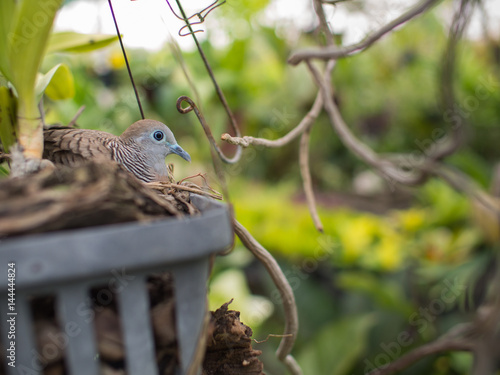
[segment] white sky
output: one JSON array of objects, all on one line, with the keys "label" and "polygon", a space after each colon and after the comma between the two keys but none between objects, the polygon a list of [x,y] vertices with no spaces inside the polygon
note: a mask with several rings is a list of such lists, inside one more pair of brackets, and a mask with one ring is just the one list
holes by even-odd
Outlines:
[{"label": "white sky", "polygon": [[[113,5],[125,45],[129,48],[144,48],[148,50],[160,50],[169,37],[169,33],[174,37],[182,48],[193,48],[192,38],[186,37],[182,38],[177,35],[178,30],[185,24],[174,17],[164,0],[114,0]],[[398,16],[416,2],[407,0],[368,0],[370,14],[351,13],[346,10],[346,3],[341,3],[335,8],[325,7],[328,11],[328,19],[336,32],[344,32],[344,39],[347,44],[359,41],[370,31]],[[60,12],[56,21],[56,30],[72,30],[84,33],[96,33],[115,34],[115,29],[110,13],[107,0],[78,0],[71,3]],[[289,23],[300,29],[306,29],[311,26],[312,14],[311,0],[273,0],[262,16],[261,22],[267,25],[279,25],[283,28]],[[498,39],[500,35],[500,0],[485,0],[485,6],[489,19],[488,23],[493,38]],[[187,14],[192,14],[211,4],[214,0],[184,0],[183,4]],[[482,21],[477,13],[469,28],[469,36],[476,38],[480,36],[482,31]],[[214,44],[224,44],[229,41],[221,33],[213,33]],[[451,13],[451,3],[440,5],[441,13],[445,19]],[[207,27],[216,22],[217,9],[207,17]],[[205,37],[203,33],[198,33],[199,38]],[[175,0],[170,0],[175,10]]]}]

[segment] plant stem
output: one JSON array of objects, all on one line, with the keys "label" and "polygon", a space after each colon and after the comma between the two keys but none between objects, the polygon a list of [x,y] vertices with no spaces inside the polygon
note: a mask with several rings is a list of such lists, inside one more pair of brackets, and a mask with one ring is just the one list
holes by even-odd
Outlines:
[{"label": "plant stem", "polygon": [[35,98],[31,98],[31,100],[19,100],[18,117],[18,140],[19,144],[22,148],[24,156],[28,159],[29,158],[41,159],[43,152],[43,124]]}]

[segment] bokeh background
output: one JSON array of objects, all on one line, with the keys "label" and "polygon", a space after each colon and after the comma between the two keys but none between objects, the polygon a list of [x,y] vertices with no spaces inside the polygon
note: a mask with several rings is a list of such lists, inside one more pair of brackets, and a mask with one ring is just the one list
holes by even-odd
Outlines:
[{"label": "bokeh background", "polygon": [[[239,164],[225,168],[230,195],[238,220],[277,258],[294,291],[299,311],[300,331],[294,353],[306,374],[361,374],[386,363],[424,342],[434,339],[458,322],[466,321],[484,299],[498,247],[498,223],[478,214],[472,200],[436,178],[415,189],[397,187],[376,175],[344,147],[323,113],[313,128],[311,142],[311,171],[325,233],[316,232],[307,210],[298,166],[298,140],[280,149],[247,148]],[[197,36],[244,134],[276,139],[295,127],[312,105],[317,90],[305,66],[292,67],[285,63],[292,50],[320,43],[311,1],[232,0],[210,13]],[[450,126],[439,100],[441,65],[454,3],[444,0],[438,7],[391,33],[367,51],[339,62],[333,74],[335,98],[349,126],[361,139],[380,153],[407,152],[417,158],[425,153],[435,128]],[[230,130],[228,121],[190,36],[177,35],[183,23],[175,18],[163,0],[118,1],[114,5],[146,116],[168,123],[182,147],[190,153],[193,161],[190,165],[174,156],[166,160],[175,163],[176,179],[204,172],[217,189],[207,140],[193,114],[181,115],[174,106],[179,95],[189,95],[199,104],[216,138]],[[447,161],[487,190],[495,188],[495,171],[500,153],[500,38],[500,4],[485,0],[475,15],[459,49],[456,83],[458,111],[467,121],[467,139],[463,147]],[[119,44],[88,54],[52,54],[45,59],[46,68],[65,61],[75,77],[76,93],[74,99],[47,103],[47,123],[68,124],[81,106],[86,108],[78,120],[78,126],[119,134],[140,116]],[[257,340],[283,333],[283,315],[276,290],[262,266],[239,243],[230,255],[217,258],[210,285],[210,307],[214,309],[234,297],[231,307],[241,311],[241,320],[251,327]],[[339,42],[353,43],[411,6],[409,1],[351,0],[327,8],[327,16]],[[106,1],[68,1],[57,18],[56,29],[113,34],[114,28]],[[408,374],[468,374],[472,359],[471,354],[458,352],[429,356],[403,373]],[[266,373],[280,375],[286,372],[273,356],[280,339],[272,337],[253,346],[262,350]],[[184,1],[187,13],[193,13],[211,4],[207,1]],[[226,145],[223,150],[230,154],[234,149]]]}]

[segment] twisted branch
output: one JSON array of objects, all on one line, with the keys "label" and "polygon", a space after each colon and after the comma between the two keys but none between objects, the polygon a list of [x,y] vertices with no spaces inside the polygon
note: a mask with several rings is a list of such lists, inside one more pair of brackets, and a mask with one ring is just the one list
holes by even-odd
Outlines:
[{"label": "twisted branch", "polygon": [[259,243],[250,234],[240,223],[235,220],[234,225],[235,232],[245,247],[247,247],[264,266],[268,272],[279,291],[285,314],[285,323],[284,334],[280,344],[276,352],[278,359],[284,363],[293,375],[301,375],[302,371],[292,355],[290,354],[297,336],[298,328],[298,314],[293,291],[285,276],[281,270],[275,258]]},{"label": "twisted branch", "polygon": [[471,333],[473,329],[473,325],[469,324],[463,324],[461,325],[457,325],[448,332],[436,340],[427,344],[421,346],[411,351],[384,367],[373,370],[367,375],[389,375],[405,369],[415,362],[429,355],[446,351],[473,351],[474,345],[469,338],[468,340],[462,337]]},{"label": "twisted branch", "polygon": [[284,136],[275,140],[271,140],[263,138],[257,138],[250,136],[234,137],[226,133],[222,134],[221,139],[230,144],[241,146],[245,148],[251,145],[273,148],[281,147],[291,142],[301,134],[314,122],[321,111],[323,104],[322,95],[318,93],[312,107],[296,127]]},{"label": "twisted branch", "polygon": [[[316,201],[313,189],[309,165],[308,149],[310,131],[321,111],[324,104],[323,94],[319,91],[312,107],[296,127],[284,136],[275,140],[270,140],[263,138],[255,138],[250,136],[238,137],[233,137],[226,133],[221,136],[221,139],[231,144],[239,145],[245,147],[252,145],[268,147],[281,147],[289,143],[301,134],[299,150],[299,162],[300,170],[303,181],[303,186],[309,211],[314,224],[318,231],[323,232],[323,227],[317,211]],[[325,79],[329,79],[335,66],[335,61],[331,60],[326,65],[324,75]]]},{"label": "twisted branch", "polygon": [[318,70],[310,61],[306,61],[308,67],[320,89],[325,100],[324,107],[330,119],[331,124],[345,146],[362,160],[391,180],[406,185],[419,185],[425,178],[425,173],[415,171],[412,173],[402,173],[401,169],[390,160],[382,158],[369,147],[354,136],[343,119],[337,106],[333,100],[329,81],[322,77]]},{"label": "twisted branch", "polygon": [[[221,160],[224,161],[231,162],[223,153],[221,149],[219,148],[203,115],[192,99],[186,96],[182,96],[178,98],[176,105],[177,109],[180,113],[185,114],[194,111],[212,147],[210,147],[211,156],[215,172],[220,183],[223,194],[229,207],[230,214],[232,219],[234,218],[233,208],[231,204],[225,176]],[[183,102],[188,103],[188,107],[182,107]]]},{"label": "twisted branch", "polygon": [[[205,31],[200,29],[193,31],[191,26],[202,24],[205,20],[208,15],[212,11],[225,3],[225,0],[220,3],[219,4],[219,0],[215,0],[213,3],[206,7],[202,10],[186,18],[186,16],[182,11],[183,17],[179,16],[174,10],[168,0],[166,1],[171,11],[175,17],[181,20],[183,20],[188,23],[178,30],[178,35],[182,37],[196,33]],[[189,22],[193,17],[198,17],[198,21]],[[189,29],[189,32],[184,32],[185,29]]]},{"label": "twisted branch", "polygon": [[325,48],[321,48],[305,49],[294,53],[288,58],[288,63],[292,65],[297,65],[305,60],[314,59],[328,60],[342,58],[361,52],[369,47],[387,33],[404,23],[429,9],[440,0],[424,0],[419,3],[402,15],[368,36],[360,42],[347,46],[340,47],[332,46]]},{"label": "twisted branch", "polygon": [[[451,26],[446,49],[443,57],[443,61],[441,69],[441,91],[442,101],[445,113],[452,113],[456,107],[456,96],[454,90],[454,80],[458,45],[473,13],[474,7],[478,2],[478,0],[461,0],[459,9],[455,12]],[[458,119],[459,123],[449,129],[450,133],[433,152],[429,157],[434,160],[440,160],[454,153],[464,141],[464,120],[461,115]]]},{"label": "twisted branch", "polygon": [[[420,185],[431,175],[439,176],[458,190],[463,191],[484,204],[489,206],[482,193],[470,184],[460,182],[458,175],[452,173],[439,161],[458,149],[460,130],[452,132],[451,142],[442,142],[434,152],[416,165],[410,165],[403,160],[404,154],[397,157],[388,157],[380,155],[356,137],[346,124],[333,98],[333,89],[331,83],[331,72],[334,66],[334,59],[346,57],[365,50],[390,31],[427,10],[440,0],[424,0],[388,24],[368,36],[361,42],[345,47],[337,47],[332,45],[333,38],[325,18],[321,0],[314,0],[314,7],[320,22],[320,29],[325,36],[328,48],[305,50],[294,53],[288,61],[293,65],[305,61],[319,89],[314,103],[310,110],[297,126],[284,136],[275,140],[246,136],[223,134],[221,140],[241,147],[256,145],[270,147],[281,147],[289,143],[300,135],[299,158],[300,169],[305,193],[313,221],[318,229],[322,231],[322,225],[317,213],[309,165],[309,149],[310,133],[316,119],[324,108],[334,130],[346,147],[359,158],[391,181],[410,186]],[[284,362],[293,374],[301,374],[300,368],[290,354],[297,334],[298,322],[296,306],[292,290],[276,261],[247,231],[241,224],[235,221],[235,232],[244,244],[266,267],[281,295],[286,316],[285,333],[276,354],[279,359]],[[436,353],[452,350],[477,351],[479,340],[472,340],[470,335],[476,327],[477,322],[457,326],[439,339],[415,349],[385,367],[372,371],[369,375],[386,375],[402,370],[423,357]],[[453,22],[443,77],[443,93],[450,106],[454,104],[451,78],[455,59],[455,51],[459,38],[468,22],[472,6],[479,0],[463,0]],[[224,161],[224,155],[216,145],[212,134],[204,126],[205,132],[219,157]],[[314,59],[329,60],[323,73],[310,61]],[[197,110],[193,103],[185,111]],[[451,93],[447,98],[446,92]]]},{"label": "twisted branch", "polygon": [[303,182],[303,186],[310,213],[314,224],[318,231],[323,232],[323,226],[320,219],[317,211],[317,207],[314,193],[313,188],[312,181],[309,164],[309,146],[310,134],[311,128],[310,127],[303,132],[300,140],[299,155],[299,160],[300,170]]}]

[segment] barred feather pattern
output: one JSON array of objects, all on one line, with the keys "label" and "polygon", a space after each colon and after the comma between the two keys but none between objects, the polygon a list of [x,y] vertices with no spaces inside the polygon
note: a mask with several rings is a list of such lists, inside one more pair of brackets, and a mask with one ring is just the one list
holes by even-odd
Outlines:
[{"label": "barred feather pattern", "polygon": [[155,181],[158,176],[147,163],[147,159],[138,144],[132,141],[125,143],[118,137],[104,132],[83,129],[61,128],[48,129],[44,131],[44,152],[43,157],[51,161],[57,165],[75,166],[80,165],[86,161],[91,160],[104,162],[109,161],[115,161],[122,165],[130,172],[142,181],[147,182]]},{"label": "barred feather pattern", "polygon": [[148,164],[144,154],[138,144],[134,142],[129,142],[125,144],[119,139],[115,140],[109,140],[106,145],[112,150],[112,159],[121,164],[130,172],[136,176],[136,177],[145,182],[151,182],[157,179],[157,174]]},{"label": "barred feather pattern", "polygon": [[56,164],[61,164],[70,166],[74,166],[86,160],[97,159],[102,161],[105,160],[109,161],[112,160],[112,153],[106,144],[110,137],[110,134],[103,132],[82,129],[62,128],[52,128],[44,131],[44,152],[43,157],[50,160]]}]

